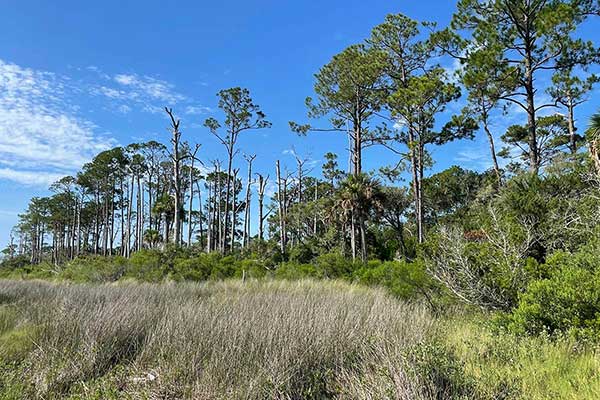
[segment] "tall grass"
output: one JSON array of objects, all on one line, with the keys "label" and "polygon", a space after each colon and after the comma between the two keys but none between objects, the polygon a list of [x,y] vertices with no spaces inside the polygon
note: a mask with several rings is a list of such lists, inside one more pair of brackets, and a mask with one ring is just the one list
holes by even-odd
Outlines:
[{"label": "tall grass", "polygon": [[435,322],[423,306],[399,302],[381,291],[338,282],[282,281],[219,282],[199,284],[146,284],[90,285],[60,284],[32,281],[0,281],[0,398],[164,398],[223,399],[307,399],[338,398],[361,399],[413,399],[443,397],[443,389],[428,379],[422,379],[412,364],[411,350],[425,341]]},{"label": "tall grass", "polygon": [[459,319],[452,319],[446,323],[443,338],[446,347],[461,365],[463,373],[473,384],[473,389],[480,398],[491,399],[566,400],[593,400],[600,399],[600,351],[596,344],[579,342],[572,337],[556,338],[551,339],[544,336],[517,336],[507,332],[499,331],[484,320],[463,317]]}]

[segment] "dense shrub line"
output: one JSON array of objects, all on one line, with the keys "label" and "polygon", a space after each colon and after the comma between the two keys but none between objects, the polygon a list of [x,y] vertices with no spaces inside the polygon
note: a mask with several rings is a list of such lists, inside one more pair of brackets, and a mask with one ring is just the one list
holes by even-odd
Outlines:
[{"label": "dense shrub line", "polygon": [[371,260],[366,263],[347,259],[337,254],[324,254],[316,257],[309,262],[288,261],[277,264],[272,260],[258,257],[249,257],[223,256],[217,253],[196,253],[192,250],[178,249],[167,249],[166,251],[154,250],[144,250],[135,253],[128,259],[122,257],[82,256],[60,266],[45,263],[30,265],[24,260],[13,260],[0,268],[0,278],[63,280],[81,283],[104,283],[127,280],[135,280],[140,282],[187,281],[198,282],[231,279],[255,279],[270,278],[290,280],[310,279],[340,279],[369,286],[379,286],[387,288],[395,296],[405,299],[418,298],[424,293],[440,291],[425,270],[425,266],[420,262]]}]

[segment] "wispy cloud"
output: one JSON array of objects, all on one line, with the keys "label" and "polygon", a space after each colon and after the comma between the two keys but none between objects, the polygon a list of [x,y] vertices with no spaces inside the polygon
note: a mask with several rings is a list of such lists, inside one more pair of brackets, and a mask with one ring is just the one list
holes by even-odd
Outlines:
[{"label": "wispy cloud", "polygon": [[136,99],[142,98],[144,97],[172,104],[179,102],[186,99],[185,95],[180,94],[175,91],[174,85],[166,81],[147,76],[140,76],[136,74],[119,74],[114,77],[114,81],[127,88],[126,94],[131,98]]},{"label": "wispy cloud", "polygon": [[65,174],[40,171],[25,171],[8,168],[0,168],[0,179],[4,179],[31,186],[48,186],[62,178]]},{"label": "wispy cloud", "polygon": [[0,179],[6,179],[29,185],[44,185],[58,178],[74,171],[98,152],[114,144],[113,140],[95,134],[96,125],[76,115],[78,107],[68,100],[69,80],[51,73],[26,68],[0,60]]},{"label": "wispy cloud", "polygon": [[213,112],[213,110],[211,107],[203,106],[187,106],[185,110],[185,114],[190,115],[199,115],[208,114]]},{"label": "wispy cloud", "polygon": [[[174,83],[150,75],[135,73],[122,73],[110,74],[95,66],[89,66],[84,69],[94,74],[94,83],[87,82],[87,90],[90,94],[109,100],[104,106],[110,110],[125,114],[135,111],[140,111],[154,113],[163,113],[164,107],[177,106],[186,115],[205,115],[214,112],[214,108],[198,104],[194,98],[181,93]],[[209,86],[203,81],[194,82],[201,86]]]}]

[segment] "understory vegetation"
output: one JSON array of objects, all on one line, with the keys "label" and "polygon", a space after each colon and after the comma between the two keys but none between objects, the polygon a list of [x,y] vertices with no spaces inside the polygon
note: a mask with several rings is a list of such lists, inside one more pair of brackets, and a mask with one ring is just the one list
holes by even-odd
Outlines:
[{"label": "understory vegetation", "polygon": [[341,282],[256,280],[201,283],[163,283],[75,284],[6,280],[0,282],[0,397],[4,399],[121,399],[125,398],[296,399],[346,398],[359,399],[549,399],[596,398],[600,393],[599,377],[600,354],[571,338],[525,337],[499,332],[483,315],[435,316],[424,303],[399,301],[381,290]]}]

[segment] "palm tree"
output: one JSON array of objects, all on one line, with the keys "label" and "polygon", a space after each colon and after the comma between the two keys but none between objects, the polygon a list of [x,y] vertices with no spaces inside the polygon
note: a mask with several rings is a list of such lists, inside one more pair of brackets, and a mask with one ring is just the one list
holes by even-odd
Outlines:
[{"label": "palm tree", "polygon": [[589,149],[590,155],[594,163],[595,167],[597,173],[600,174],[600,111],[595,114],[591,116],[589,128],[586,133],[587,138],[589,145]]},{"label": "palm tree", "polygon": [[351,242],[353,259],[356,258],[356,227],[357,222],[360,233],[361,251],[362,262],[365,262],[367,258],[367,251],[365,222],[369,215],[370,211],[376,208],[380,208],[382,203],[382,193],[380,183],[376,180],[365,174],[361,173],[356,175],[351,175],[340,183],[340,187],[337,194],[336,206],[342,209],[346,222],[349,214],[350,224]]},{"label": "palm tree", "polygon": [[162,241],[162,237],[158,231],[153,229],[147,229],[144,234],[143,239],[149,246],[150,248],[154,248],[158,243]]}]

